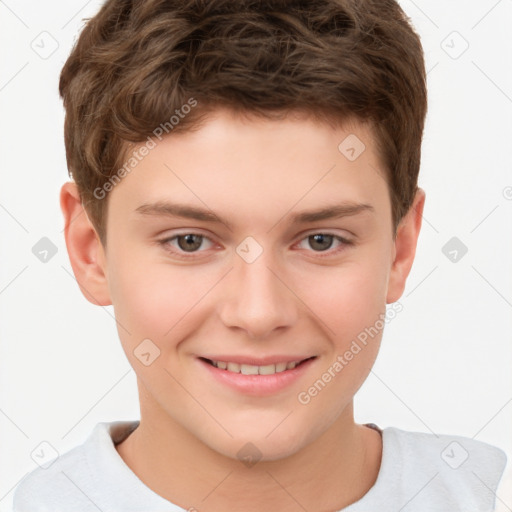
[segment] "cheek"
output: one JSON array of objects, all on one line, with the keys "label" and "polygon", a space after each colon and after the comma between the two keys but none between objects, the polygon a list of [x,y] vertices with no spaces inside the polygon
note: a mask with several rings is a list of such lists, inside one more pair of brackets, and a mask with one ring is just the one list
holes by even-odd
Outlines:
[{"label": "cheek", "polygon": [[171,285],[159,279],[151,272],[151,268],[144,268],[140,263],[132,264],[127,260],[120,261],[110,273],[112,300],[115,307],[116,318],[131,331],[135,331],[139,334],[150,335],[142,331],[150,327],[153,335],[163,329],[163,325],[160,325],[154,321],[159,318],[161,324],[166,317],[161,315],[167,310],[173,311],[174,302],[178,301],[176,292]]},{"label": "cheek", "polygon": [[361,330],[374,324],[379,314],[385,311],[386,283],[386,272],[381,263],[370,260],[365,262],[362,258],[359,262],[347,261],[337,268],[332,267],[315,271],[314,278],[308,279],[309,284],[306,288],[302,284],[304,302],[315,314],[324,328],[327,335],[342,347],[351,336],[356,336]]},{"label": "cheek", "polygon": [[192,266],[179,266],[168,264],[164,260],[133,253],[130,257],[126,248],[118,256],[111,259],[117,263],[109,269],[109,284],[120,336],[126,348],[136,345],[146,338],[153,340],[163,351],[172,347],[173,341],[181,339],[202,310],[208,292],[219,278],[210,271],[202,273]]}]

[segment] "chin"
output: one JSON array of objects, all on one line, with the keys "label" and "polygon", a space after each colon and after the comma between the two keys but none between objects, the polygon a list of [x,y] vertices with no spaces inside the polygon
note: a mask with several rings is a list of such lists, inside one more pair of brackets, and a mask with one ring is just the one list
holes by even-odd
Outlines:
[{"label": "chin", "polygon": [[242,430],[238,434],[232,431],[233,438],[229,438],[224,435],[222,440],[218,439],[212,440],[211,438],[204,441],[212,449],[218,453],[232,459],[236,459],[242,462],[248,457],[252,460],[259,462],[269,462],[284,459],[294,455],[306,446],[314,439],[313,435],[306,436],[303,428],[292,430],[283,426],[274,427],[276,430],[268,429],[254,429],[254,427],[250,429],[255,434]]}]

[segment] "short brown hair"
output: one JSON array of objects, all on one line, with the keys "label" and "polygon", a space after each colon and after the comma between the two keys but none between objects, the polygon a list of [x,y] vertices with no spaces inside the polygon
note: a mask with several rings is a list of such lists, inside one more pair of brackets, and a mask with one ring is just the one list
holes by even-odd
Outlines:
[{"label": "short brown hair", "polygon": [[[426,75],[421,41],[396,0],[107,0],[97,15],[88,20],[61,73],[59,88],[66,109],[65,140],[68,169],[78,187],[81,199],[102,242],[106,243],[105,220],[107,199],[103,200],[95,192],[115,177],[132,145],[149,139],[159,126],[171,133],[197,128],[208,112],[220,106],[229,107],[237,112],[273,118],[289,111],[303,112],[319,120],[340,125],[351,117],[371,125],[384,169],[391,198],[394,231],[411,206],[417,187],[423,130],[427,107]],[[197,102],[177,123],[171,121],[178,108]]]}]

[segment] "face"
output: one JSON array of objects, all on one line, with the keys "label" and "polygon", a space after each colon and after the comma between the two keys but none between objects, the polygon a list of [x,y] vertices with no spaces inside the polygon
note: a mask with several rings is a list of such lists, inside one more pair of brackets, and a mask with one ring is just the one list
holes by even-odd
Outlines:
[{"label": "face", "polygon": [[[391,298],[390,273],[395,255],[389,194],[370,132],[361,124],[336,129],[299,116],[284,120],[240,119],[227,111],[219,110],[198,131],[172,135],[158,143],[110,193],[104,269],[124,351],[137,375],[141,400],[141,414],[146,422],[182,428],[217,452],[235,458],[240,447],[251,441],[268,461],[294,454],[348,417],[354,395],[367,376],[376,358],[382,332],[354,346],[363,331],[379,323]],[[343,152],[337,146],[354,133],[367,148],[354,160],[361,147]]]}]

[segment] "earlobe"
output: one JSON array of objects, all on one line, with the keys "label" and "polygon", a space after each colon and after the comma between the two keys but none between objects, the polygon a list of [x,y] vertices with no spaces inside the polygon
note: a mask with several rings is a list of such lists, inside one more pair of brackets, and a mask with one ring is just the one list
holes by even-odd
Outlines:
[{"label": "earlobe", "polygon": [[405,288],[407,278],[411,270],[415,255],[419,235],[422,223],[422,217],[426,194],[423,189],[418,188],[412,205],[408,212],[401,221],[399,226],[394,244],[394,259],[390,271],[386,301],[389,304],[397,301],[402,295]]},{"label": "earlobe", "polygon": [[74,182],[67,182],[62,187],[60,193],[60,206],[64,217],[65,225],[64,231],[67,249],[74,275],[83,294],[90,302],[96,305],[110,305],[111,303],[106,272],[106,260],[104,250],[96,231],[89,219],[85,210],[82,206],[77,186]]}]

